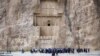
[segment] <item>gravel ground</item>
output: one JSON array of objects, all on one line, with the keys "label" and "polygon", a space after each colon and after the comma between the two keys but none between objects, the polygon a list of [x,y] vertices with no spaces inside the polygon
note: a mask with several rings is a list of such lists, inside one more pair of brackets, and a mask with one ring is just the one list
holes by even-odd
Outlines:
[{"label": "gravel ground", "polygon": [[[39,53],[33,53],[27,52],[23,53],[19,52],[13,52],[10,54],[11,53],[6,54],[8,53],[2,54],[0,54],[0,56],[53,56],[51,54]],[[71,53],[61,53],[55,56],[100,56],[100,52],[91,52],[89,53],[73,53],[75,54]]]}]

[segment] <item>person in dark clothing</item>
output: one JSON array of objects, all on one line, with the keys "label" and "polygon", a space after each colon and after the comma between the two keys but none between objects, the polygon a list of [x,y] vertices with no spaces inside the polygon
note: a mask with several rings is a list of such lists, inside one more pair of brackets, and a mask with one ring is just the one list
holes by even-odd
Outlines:
[{"label": "person in dark clothing", "polygon": [[80,47],[79,49],[78,47],[77,52],[80,53],[81,51]]},{"label": "person in dark clothing", "polygon": [[55,52],[52,52],[52,56],[55,56]]},{"label": "person in dark clothing", "polygon": [[70,48],[67,49],[68,53],[70,53]]},{"label": "person in dark clothing", "polygon": [[48,49],[50,54],[51,53],[53,52],[53,49],[50,48]]},{"label": "person in dark clothing", "polygon": [[58,56],[58,48],[55,48],[55,52],[56,56]]},{"label": "person in dark clothing", "polygon": [[88,52],[90,52],[90,49],[88,47]]},{"label": "person in dark clothing", "polygon": [[11,50],[7,50],[7,53],[11,53]]},{"label": "person in dark clothing", "polygon": [[74,53],[74,48],[71,48],[71,53]]},{"label": "person in dark clothing", "polygon": [[56,55],[58,56],[58,52],[56,52]]},{"label": "person in dark clothing", "polygon": [[55,56],[55,49],[53,49],[52,54],[52,56]]},{"label": "person in dark clothing", "polygon": [[34,49],[31,49],[30,52],[33,53],[34,51]]},{"label": "person in dark clothing", "polygon": [[42,53],[43,53],[43,49],[39,49],[39,52]]},{"label": "person in dark clothing", "polygon": [[48,53],[52,53],[50,47],[48,50]]},{"label": "person in dark clothing", "polygon": [[87,53],[88,51],[88,49],[86,48],[84,48],[84,52]]},{"label": "person in dark clothing", "polygon": [[45,49],[45,53],[48,53],[48,49]]},{"label": "person in dark clothing", "polygon": [[21,51],[23,54],[25,52],[23,48]]}]

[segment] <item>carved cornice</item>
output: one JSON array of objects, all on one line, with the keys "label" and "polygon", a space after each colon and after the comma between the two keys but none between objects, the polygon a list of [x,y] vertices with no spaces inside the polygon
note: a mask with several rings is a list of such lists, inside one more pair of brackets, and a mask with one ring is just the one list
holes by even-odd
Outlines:
[{"label": "carved cornice", "polygon": [[[63,14],[63,10],[59,9],[61,7],[56,8],[57,13],[52,14],[54,13],[46,14],[41,12],[43,8],[41,9],[40,5],[35,9],[34,14],[34,15],[41,16],[58,16]],[[43,1],[49,1],[47,0],[38,0],[38,3],[41,3]],[[58,2],[56,3],[58,3],[63,0],[54,0]],[[48,0],[51,1],[53,0]],[[51,10],[51,12],[52,12],[52,11]]]}]

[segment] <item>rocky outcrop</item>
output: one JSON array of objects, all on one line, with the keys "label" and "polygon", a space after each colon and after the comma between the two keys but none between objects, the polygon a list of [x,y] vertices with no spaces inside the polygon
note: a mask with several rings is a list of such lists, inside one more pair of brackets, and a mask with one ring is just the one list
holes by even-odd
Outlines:
[{"label": "rocky outcrop", "polygon": [[[28,50],[33,47],[35,48],[37,45],[37,41],[36,41],[38,37],[33,37],[40,35],[37,32],[39,31],[39,27],[35,27],[33,26],[34,20],[33,22],[34,17],[34,13],[36,9],[40,6],[40,4],[39,0],[0,0],[0,50],[5,50],[9,49],[14,50],[18,50],[22,48]],[[68,0],[66,1],[66,5],[64,5],[64,0],[58,0],[61,2],[57,2],[61,5],[59,10],[64,10],[63,11],[63,19],[65,19],[66,24],[66,27],[62,27],[64,28],[60,30],[60,33],[64,33],[65,30],[67,34],[61,35],[63,38],[58,39],[59,41],[64,40],[64,41],[60,42],[66,47],[72,47],[76,48],[78,47],[85,48],[89,48],[93,50],[100,50],[100,37],[99,33],[100,31],[99,27],[100,28],[99,9],[99,0]],[[66,35],[66,37],[64,37],[62,36]],[[70,23],[69,21],[70,19]],[[71,28],[71,32],[70,30]]]},{"label": "rocky outcrop", "polygon": [[[99,22],[100,24],[99,20],[100,20],[98,16],[100,14],[97,14],[96,5],[95,6],[95,1],[85,0],[84,1],[80,0],[74,0],[76,1],[72,0],[70,2],[70,6],[69,4],[70,8],[69,7],[70,11],[70,13],[69,11],[71,22],[72,22],[72,26],[73,32],[75,39],[74,40],[76,44],[74,44],[80,47],[90,48],[94,50],[95,49],[99,50],[98,49],[100,48],[99,44],[99,40],[98,42],[97,39],[100,40],[99,37],[100,39],[99,35],[99,31],[98,33],[99,27]],[[78,40],[80,41],[75,41]]]}]

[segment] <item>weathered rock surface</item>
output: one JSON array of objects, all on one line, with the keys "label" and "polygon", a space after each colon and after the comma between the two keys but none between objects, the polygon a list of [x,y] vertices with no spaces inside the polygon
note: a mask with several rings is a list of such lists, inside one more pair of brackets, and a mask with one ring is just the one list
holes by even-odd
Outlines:
[{"label": "weathered rock surface", "polygon": [[[65,21],[61,20],[65,23],[66,20],[66,24],[60,23],[65,27],[60,28],[60,29],[59,33],[63,33],[60,37],[57,42],[56,41],[55,47],[60,46],[68,47],[72,47],[76,48],[78,47],[85,48],[89,48],[93,50],[100,50],[100,18],[100,1],[98,0],[67,0],[66,3],[67,3],[66,6],[67,9],[65,10],[64,0],[57,0],[60,2],[57,2],[59,6],[59,13],[62,13],[62,17],[64,20]],[[28,50],[32,48],[36,48],[38,46],[39,48],[39,45],[37,45],[39,36],[40,34],[38,33],[40,30],[38,26],[33,26],[34,20],[33,20],[35,16],[34,17],[34,12],[36,12],[37,8],[40,7],[41,7],[39,0],[0,0],[0,50],[5,50],[9,49],[14,50],[18,50],[22,48]],[[68,19],[68,17],[70,19],[70,23]],[[64,15],[67,13],[69,15]],[[54,15],[57,13],[54,11],[55,12]],[[58,29],[57,27],[55,31]],[[71,27],[71,32],[70,30]],[[66,35],[65,33],[66,30]],[[69,24],[71,25],[68,25]]]}]

